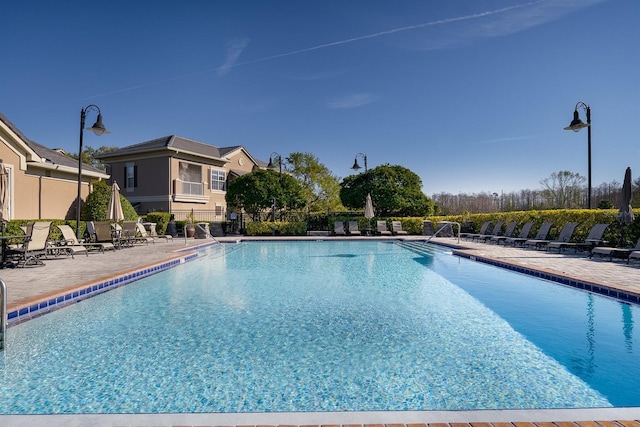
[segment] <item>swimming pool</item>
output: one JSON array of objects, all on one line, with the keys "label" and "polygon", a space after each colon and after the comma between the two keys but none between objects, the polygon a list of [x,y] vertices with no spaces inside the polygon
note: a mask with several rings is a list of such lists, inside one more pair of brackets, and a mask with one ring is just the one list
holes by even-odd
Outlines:
[{"label": "swimming pool", "polygon": [[0,413],[119,413],[433,410],[639,406],[634,322],[638,307],[462,259],[433,246],[427,255],[417,254],[390,242],[256,242],[210,247],[206,257],[10,328],[0,370]]}]

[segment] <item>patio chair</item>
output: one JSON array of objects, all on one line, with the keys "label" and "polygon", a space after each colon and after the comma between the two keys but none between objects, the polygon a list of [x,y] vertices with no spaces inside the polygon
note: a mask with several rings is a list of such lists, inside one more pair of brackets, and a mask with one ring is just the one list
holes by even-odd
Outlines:
[{"label": "patio chair", "polygon": [[[553,223],[546,222],[542,224],[538,231],[533,240],[546,240]],[[518,238],[513,240],[513,244],[514,248],[517,245],[523,247],[526,242],[532,240],[527,238]]]},{"label": "patio chair", "polygon": [[348,231],[350,235],[361,235],[361,231],[359,229],[358,222],[356,221],[349,221],[348,226]]},{"label": "patio chair", "polygon": [[533,226],[534,222],[528,222],[524,224],[517,237],[513,237],[497,236],[496,238],[498,246],[502,241],[505,246],[509,245],[514,246],[529,239],[529,235]]},{"label": "patio chair", "polygon": [[46,257],[47,253],[47,249],[51,223],[50,221],[44,221],[42,222],[34,222],[28,225],[28,230],[30,233],[22,246],[9,249],[7,254],[17,262],[16,266],[19,267],[44,265],[40,257]]},{"label": "patio chair", "polygon": [[498,221],[495,225],[490,232],[483,234],[476,235],[472,237],[472,241],[481,241],[486,242],[486,240],[491,238],[492,237],[500,235],[504,221]]},{"label": "patio chair", "polygon": [[401,221],[392,221],[392,234],[399,235],[406,235],[408,234],[407,231],[403,230]]},{"label": "patio chair", "polygon": [[487,221],[481,225],[481,227],[478,233],[460,233],[459,236],[460,238],[469,239],[473,239],[474,236],[478,236],[486,234],[488,230],[491,225],[491,221]]},{"label": "patio chair", "polygon": [[[95,226],[93,221],[88,221],[86,225],[87,234],[89,238],[78,241],[84,245],[92,248],[96,248],[102,252],[106,250],[114,250],[116,249],[115,245],[111,242],[98,242],[96,236]],[[71,236],[67,237],[67,234],[63,233],[64,238],[70,238]],[[74,240],[76,235],[72,233]]]},{"label": "patio chair", "polygon": [[624,248],[601,246],[597,246],[592,249],[588,257],[591,258],[595,255],[602,257],[608,256],[610,261],[613,261],[613,258],[627,259],[627,263],[631,258],[632,260],[631,254],[635,252],[639,252],[633,255],[633,259],[637,259],[640,255],[640,240],[639,238],[634,248]]},{"label": "patio chair", "polygon": [[[159,235],[156,230],[155,224],[150,224],[150,231],[147,231],[145,225],[141,223],[137,223],[138,229],[142,236],[154,238],[154,242],[156,238],[163,239],[166,243],[173,240],[173,236],[169,234]],[[143,232],[144,229],[144,234]]]},{"label": "patio chair", "polygon": [[525,241],[524,247],[535,247],[536,250],[547,248],[545,247],[552,242],[569,242],[572,236],[574,231],[578,224],[576,223],[568,223],[563,226],[557,239],[553,240],[539,239],[533,239]]},{"label": "patio chair", "polygon": [[386,221],[382,220],[381,221],[377,221],[376,230],[377,234],[382,235],[390,235],[393,233],[387,229],[387,225]]},{"label": "patio chair", "polygon": [[346,232],[344,228],[344,222],[342,221],[335,221],[334,226],[334,235],[346,235]]},{"label": "patio chair", "polygon": [[511,221],[507,226],[504,233],[501,235],[495,235],[491,236],[488,240],[489,243],[494,243],[499,244],[499,242],[503,239],[509,238],[513,236],[514,233],[517,226],[517,221]]},{"label": "patio chair", "polygon": [[105,245],[105,250],[109,244],[115,249],[121,247],[122,243],[117,233],[113,230],[110,222],[106,221],[91,221],[87,223],[87,230],[90,234],[92,243],[100,243]]},{"label": "patio chair", "polygon": [[597,224],[592,227],[588,235],[583,242],[550,242],[547,246],[547,250],[556,249],[560,252],[566,248],[573,248],[576,254],[578,250],[582,251],[586,250],[590,251],[599,244],[603,242],[602,237],[609,224]]},{"label": "patio chair", "polygon": [[[155,238],[156,237],[160,237],[156,234],[157,235],[155,237],[150,234],[142,223],[138,222],[136,222],[137,233],[139,234],[141,238],[144,238],[148,240],[146,241],[150,241],[155,244]],[[172,236],[163,236],[168,243],[168,238],[172,239]]]},{"label": "patio chair", "polygon": [[49,253],[55,254],[56,256],[61,254],[70,255],[73,259],[76,254],[84,253],[88,257],[88,248],[80,241],[76,237],[73,230],[70,226],[55,224],[62,234],[63,238],[54,242],[53,245],[48,248]]},{"label": "patio chair", "polygon": [[145,231],[145,237],[140,234],[137,221],[123,221],[122,226],[122,238],[126,240],[130,245],[137,244],[144,244],[148,245],[150,241],[153,243],[155,243],[152,237],[146,236],[146,229]]}]

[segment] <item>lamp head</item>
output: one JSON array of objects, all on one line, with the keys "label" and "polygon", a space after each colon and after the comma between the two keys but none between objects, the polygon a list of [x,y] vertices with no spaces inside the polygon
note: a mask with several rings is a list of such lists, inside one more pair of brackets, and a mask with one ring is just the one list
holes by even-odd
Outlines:
[{"label": "lamp head", "polygon": [[95,124],[91,127],[85,129],[93,131],[98,136],[111,133],[111,132],[106,129],[102,122],[102,117],[101,113],[98,113],[97,120]]},{"label": "lamp head", "polygon": [[351,169],[356,170],[356,171],[360,169],[362,167],[358,164],[357,160],[357,156],[354,161],[354,164]]},{"label": "lamp head", "polygon": [[268,169],[275,169],[276,167],[272,160],[272,157],[270,156],[268,165],[267,166]]},{"label": "lamp head", "polygon": [[574,113],[574,117],[569,126],[564,128],[564,130],[571,130],[575,132],[577,132],[583,128],[590,126],[590,124],[589,123],[585,123],[579,118],[579,114],[577,110],[575,110]]}]

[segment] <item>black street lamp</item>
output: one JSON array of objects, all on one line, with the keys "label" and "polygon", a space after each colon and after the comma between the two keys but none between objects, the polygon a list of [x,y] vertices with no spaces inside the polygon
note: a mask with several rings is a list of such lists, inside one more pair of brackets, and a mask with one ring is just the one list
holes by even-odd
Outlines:
[{"label": "black street lamp", "polygon": [[367,157],[366,155],[362,153],[358,153],[355,157],[354,164],[351,169],[356,170],[356,171],[360,169],[361,168],[357,160],[359,156],[363,158],[364,162],[365,173],[369,172],[368,171],[367,161]]},{"label": "black street lamp", "polygon": [[100,109],[95,105],[91,104],[81,110],[80,121],[80,130],[78,160],[78,178],[76,224],[76,237],[80,240],[80,225],[82,201],[81,196],[82,172],[83,132],[85,124],[86,114],[90,109],[96,110],[98,114],[97,116],[97,120],[94,125],[85,129],[93,131],[98,136],[111,133],[105,128],[102,122],[102,117]]},{"label": "black street lamp", "polygon": [[[270,155],[269,162],[267,166],[268,169],[274,170],[276,167],[273,160],[276,160],[278,164],[279,170],[279,180],[282,185],[282,159],[280,154],[276,152],[272,152]],[[273,198],[272,211],[272,221],[275,222],[276,200],[277,199]]]},{"label": "black street lamp", "polygon": [[267,168],[274,170],[276,167],[274,163],[274,160],[277,161],[279,168],[280,177],[280,181],[282,181],[282,159],[280,155],[276,152],[272,152],[270,155],[269,162],[267,166]]},{"label": "black street lamp", "polygon": [[[570,130],[577,132],[586,127],[588,132],[588,195],[587,200],[588,208],[592,209],[591,199],[592,189],[591,162],[591,111],[589,105],[581,101],[576,104],[573,116],[573,119],[569,126],[565,127],[564,130]],[[587,122],[585,123],[580,119],[578,109],[580,107],[586,111],[586,118]]]}]

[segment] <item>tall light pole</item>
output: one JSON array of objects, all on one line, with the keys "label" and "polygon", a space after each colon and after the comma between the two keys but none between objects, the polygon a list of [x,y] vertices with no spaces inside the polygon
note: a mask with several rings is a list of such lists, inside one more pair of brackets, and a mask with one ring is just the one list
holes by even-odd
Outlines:
[{"label": "tall light pole", "polygon": [[367,157],[366,155],[362,153],[358,153],[355,157],[354,164],[351,169],[358,171],[361,167],[358,163],[357,159],[358,159],[359,156],[363,158],[364,162],[365,173],[367,173],[368,169],[367,162]]},{"label": "tall light pole", "polygon": [[[591,163],[591,111],[589,105],[582,101],[579,101],[574,109],[573,118],[569,126],[565,127],[564,130],[570,130],[577,132],[583,128],[587,127],[588,133],[588,202],[587,202],[589,210],[592,208],[591,199],[592,190]],[[582,122],[579,116],[578,108],[583,108],[586,113],[586,123]]]},{"label": "tall light pole", "polygon": [[[270,155],[269,162],[267,166],[268,169],[275,169],[274,160],[277,160],[279,169],[279,181],[282,186],[282,159],[280,154],[276,152],[272,152]],[[274,196],[272,207],[272,221],[275,222],[276,200]]]},{"label": "tall light pole", "polygon": [[81,238],[80,231],[81,210],[82,204],[81,194],[82,178],[82,169],[83,161],[82,163],[83,143],[83,132],[85,124],[86,114],[91,109],[96,110],[98,114],[96,123],[91,127],[86,129],[93,131],[97,136],[110,133],[105,127],[102,122],[102,117],[100,109],[95,105],[91,104],[81,110],[80,119],[80,133],[79,140],[78,163],[78,178],[76,224],[76,236],[79,240]]}]

